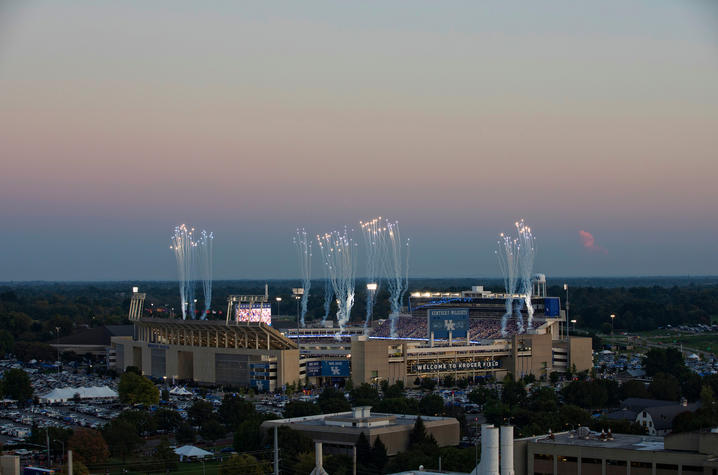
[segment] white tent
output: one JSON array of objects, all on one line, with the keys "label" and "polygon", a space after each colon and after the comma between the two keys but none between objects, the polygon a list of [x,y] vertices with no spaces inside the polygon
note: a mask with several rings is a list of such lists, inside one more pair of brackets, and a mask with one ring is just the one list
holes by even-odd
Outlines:
[{"label": "white tent", "polygon": [[39,397],[40,402],[50,403],[59,402],[64,402],[73,399],[75,395],[79,395],[80,399],[101,399],[116,398],[118,397],[118,393],[107,386],[102,386],[100,387],[77,387],[79,388],[70,387],[58,388],[54,389],[48,393]]},{"label": "white tent", "polygon": [[187,389],[183,387],[175,386],[170,390],[170,394],[172,395],[181,396],[188,396],[192,395],[192,392],[188,391]]},{"label": "white tent", "polygon": [[191,445],[185,445],[174,450],[175,453],[180,456],[180,460],[187,458],[191,458],[200,459],[212,455],[212,453]]}]

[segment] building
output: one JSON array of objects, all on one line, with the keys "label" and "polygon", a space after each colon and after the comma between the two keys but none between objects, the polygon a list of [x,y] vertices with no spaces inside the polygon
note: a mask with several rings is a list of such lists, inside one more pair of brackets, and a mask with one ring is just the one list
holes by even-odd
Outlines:
[{"label": "building", "polygon": [[123,371],[129,366],[136,366],[147,376],[160,379],[192,380],[200,383],[236,386],[247,386],[263,390],[273,391],[285,384],[290,384],[299,381],[299,351],[297,345],[272,327],[262,322],[240,322],[228,324],[224,321],[186,320],[144,318],[135,322],[134,334],[130,337],[112,337],[112,345],[115,355],[117,369]]},{"label": "building", "polygon": [[547,321],[531,333],[515,334],[509,338],[486,341],[481,343],[460,341],[450,344],[415,340],[375,339],[364,336],[353,337],[351,343],[352,380],[356,384],[377,382],[386,379],[390,384],[401,380],[406,385],[413,384],[417,378],[442,378],[448,376],[473,378],[491,375],[499,379],[510,373],[516,376],[532,374],[538,378],[546,377],[553,371],[566,372],[569,362],[578,371],[589,370],[592,366],[592,342],[590,338],[580,337],[570,337],[568,341],[558,337],[557,321]]},{"label": "building", "polygon": [[[111,338],[118,336],[132,336],[133,325],[106,325],[92,328],[88,328],[67,336],[58,339],[55,343],[51,343],[51,346],[61,352],[71,352],[80,355],[90,354],[94,356],[106,357],[111,347]],[[115,361],[110,354],[110,365]]]},{"label": "building", "polygon": [[362,431],[373,446],[378,436],[386,447],[388,455],[394,455],[407,449],[409,445],[409,435],[418,417],[421,417],[427,434],[433,436],[439,446],[453,446],[458,445],[460,437],[459,423],[457,418],[373,413],[370,406],[354,407],[352,411],[337,413],[266,421],[262,423],[262,429],[267,431],[280,426],[287,426],[309,437],[316,442],[321,442],[328,453],[342,453],[350,455]]},{"label": "building", "polygon": [[621,402],[621,409],[606,415],[610,419],[617,419],[630,421],[639,424],[645,428],[649,435],[663,435],[667,434],[671,431],[673,421],[678,414],[685,412],[694,412],[701,407],[700,402],[688,403],[684,398],[680,402],[649,399],[643,398],[627,398]]},{"label": "building", "polygon": [[527,474],[537,475],[560,474],[601,475],[715,475],[718,471],[718,433],[702,432],[672,434],[664,437],[590,432],[587,428],[583,427],[572,431],[522,439],[515,439],[514,444],[514,467],[516,475]]}]

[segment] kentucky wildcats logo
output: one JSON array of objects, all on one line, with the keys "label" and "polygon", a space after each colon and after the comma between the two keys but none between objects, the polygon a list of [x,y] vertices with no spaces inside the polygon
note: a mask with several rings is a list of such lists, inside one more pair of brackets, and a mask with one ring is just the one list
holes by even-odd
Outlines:
[{"label": "kentucky wildcats logo", "polygon": [[444,327],[446,331],[455,331],[455,324],[453,320],[444,320]]}]

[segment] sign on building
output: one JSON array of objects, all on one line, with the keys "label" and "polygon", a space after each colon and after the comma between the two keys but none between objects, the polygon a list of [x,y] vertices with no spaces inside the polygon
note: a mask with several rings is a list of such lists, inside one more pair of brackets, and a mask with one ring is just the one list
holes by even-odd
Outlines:
[{"label": "sign on building", "polygon": [[306,376],[339,377],[350,377],[350,364],[348,360],[322,360],[320,361],[309,361],[306,365]]},{"label": "sign on building", "polygon": [[434,332],[434,338],[441,339],[447,339],[450,332],[453,338],[465,338],[469,327],[469,309],[465,308],[448,308],[444,309],[436,308],[428,309],[428,325],[429,333],[428,337],[431,338],[431,332]]},{"label": "sign on building", "polygon": [[436,372],[459,371],[467,371],[493,369],[500,368],[501,364],[500,360],[486,360],[482,361],[456,361],[419,363],[411,366],[411,373],[429,373]]}]

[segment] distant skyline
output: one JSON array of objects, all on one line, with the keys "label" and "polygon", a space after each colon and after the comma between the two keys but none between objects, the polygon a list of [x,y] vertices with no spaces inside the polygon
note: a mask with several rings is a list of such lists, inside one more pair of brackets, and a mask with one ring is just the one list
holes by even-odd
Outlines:
[{"label": "distant skyline", "polygon": [[[359,243],[358,222],[380,215],[399,220],[403,234],[412,240],[410,274],[433,277],[499,277],[495,253],[497,234],[511,230],[514,221],[524,217],[536,234],[536,272],[559,276],[718,275],[718,3],[706,0],[495,2],[273,2],[11,1],[0,4],[0,280],[172,280],[177,273],[168,240],[175,224],[186,223],[215,232],[216,279],[296,278],[299,274],[291,239],[297,225],[314,234],[351,226]],[[312,265],[316,279],[323,275],[317,252]]]}]

